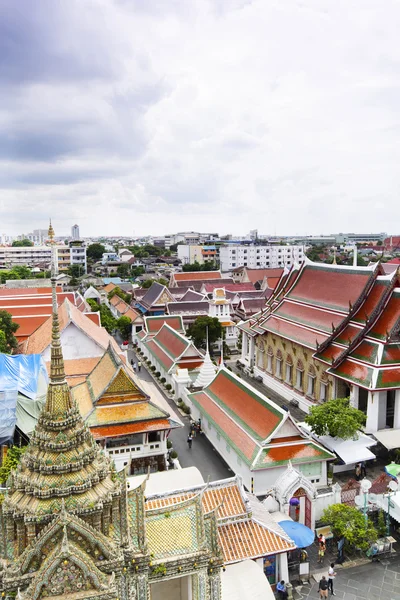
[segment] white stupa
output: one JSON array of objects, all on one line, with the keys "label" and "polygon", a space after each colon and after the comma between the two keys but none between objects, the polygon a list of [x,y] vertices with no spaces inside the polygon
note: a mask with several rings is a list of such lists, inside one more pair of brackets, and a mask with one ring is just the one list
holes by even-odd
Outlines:
[{"label": "white stupa", "polygon": [[210,356],[209,352],[208,337],[208,329],[207,332],[206,352],[203,364],[200,369],[198,376],[194,382],[194,386],[203,388],[207,386],[212,382],[215,377],[216,373],[216,367],[213,363]]}]

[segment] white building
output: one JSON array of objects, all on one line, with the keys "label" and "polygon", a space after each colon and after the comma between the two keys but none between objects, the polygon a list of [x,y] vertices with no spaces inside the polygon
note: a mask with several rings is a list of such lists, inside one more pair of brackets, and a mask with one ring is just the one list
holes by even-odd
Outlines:
[{"label": "white building", "polygon": [[252,268],[275,268],[289,266],[296,262],[299,263],[303,261],[304,257],[304,247],[296,245],[273,245],[263,246],[253,245],[249,246],[243,245],[228,245],[221,247],[219,251],[220,267],[222,272],[230,272],[234,267],[245,266]]},{"label": "white building", "polygon": [[72,226],[71,230],[71,234],[72,240],[79,240],[80,238],[79,226],[76,224]]},{"label": "white building", "polygon": [[204,263],[202,251],[202,247],[199,245],[188,245],[180,244],[177,248],[178,259],[181,260],[183,265],[188,264],[192,264],[196,262],[200,264]]},{"label": "white building", "polygon": [[237,342],[238,335],[238,331],[235,324],[232,319],[232,302],[226,298],[225,288],[214,288],[212,299],[209,300],[209,316],[213,318],[218,318],[223,328],[225,340],[226,344],[230,347],[235,347]]},{"label": "white building", "polygon": [[[0,247],[0,269],[8,269],[14,266],[26,266],[32,268],[38,265],[50,265],[51,259],[51,246],[22,246],[20,247]],[[65,271],[72,265],[77,264],[82,267],[82,276],[86,271],[87,266],[86,257],[86,247],[84,242],[78,241],[73,241],[67,246],[56,246],[56,251],[57,267],[59,272]]]}]

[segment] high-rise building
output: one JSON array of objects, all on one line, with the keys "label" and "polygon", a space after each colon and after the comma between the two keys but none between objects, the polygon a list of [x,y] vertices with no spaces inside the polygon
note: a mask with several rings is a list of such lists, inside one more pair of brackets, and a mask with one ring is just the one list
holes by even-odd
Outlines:
[{"label": "high-rise building", "polygon": [[80,238],[79,226],[76,224],[72,226],[71,231],[71,236],[73,240],[79,240]]}]

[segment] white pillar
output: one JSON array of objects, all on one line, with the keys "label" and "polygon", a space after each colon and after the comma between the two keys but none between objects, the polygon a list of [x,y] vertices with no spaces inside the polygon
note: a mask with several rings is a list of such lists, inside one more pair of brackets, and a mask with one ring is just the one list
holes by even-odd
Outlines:
[{"label": "white pillar", "polygon": [[369,391],[368,394],[367,415],[366,432],[372,433],[386,427],[386,414],[387,400],[386,391],[380,392],[373,392]]},{"label": "white pillar", "polygon": [[254,338],[252,337],[250,337],[249,342],[249,366],[252,367],[254,366],[254,357],[255,349]]},{"label": "white pillar", "polygon": [[243,362],[246,362],[247,351],[248,347],[248,337],[246,333],[244,332],[242,332],[242,353],[241,357]]},{"label": "white pillar", "polygon": [[351,387],[350,396],[350,405],[354,408],[358,409],[359,401],[359,387],[353,384]]},{"label": "white pillar", "polygon": [[394,426],[393,424],[394,429],[396,429],[400,428],[400,389],[395,390],[395,395],[394,416]]},{"label": "white pillar", "polygon": [[288,566],[287,553],[285,552],[286,553],[282,553],[277,556],[278,568],[278,581],[284,580],[285,582],[289,582],[289,573]]}]

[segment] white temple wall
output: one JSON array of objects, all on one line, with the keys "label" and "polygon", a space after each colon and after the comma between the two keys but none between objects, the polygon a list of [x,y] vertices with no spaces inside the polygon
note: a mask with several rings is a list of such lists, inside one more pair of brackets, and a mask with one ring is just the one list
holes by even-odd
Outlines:
[{"label": "white temple wall", "polygon": [[[91,338],[72,323],[70,323],[61,333],[61,341],[63,352],[64,360],[94,357],[103,355],[105,350]],[[43,357],[46,362],[50,361],[51,349],[49,345],[44,352]]]}]

